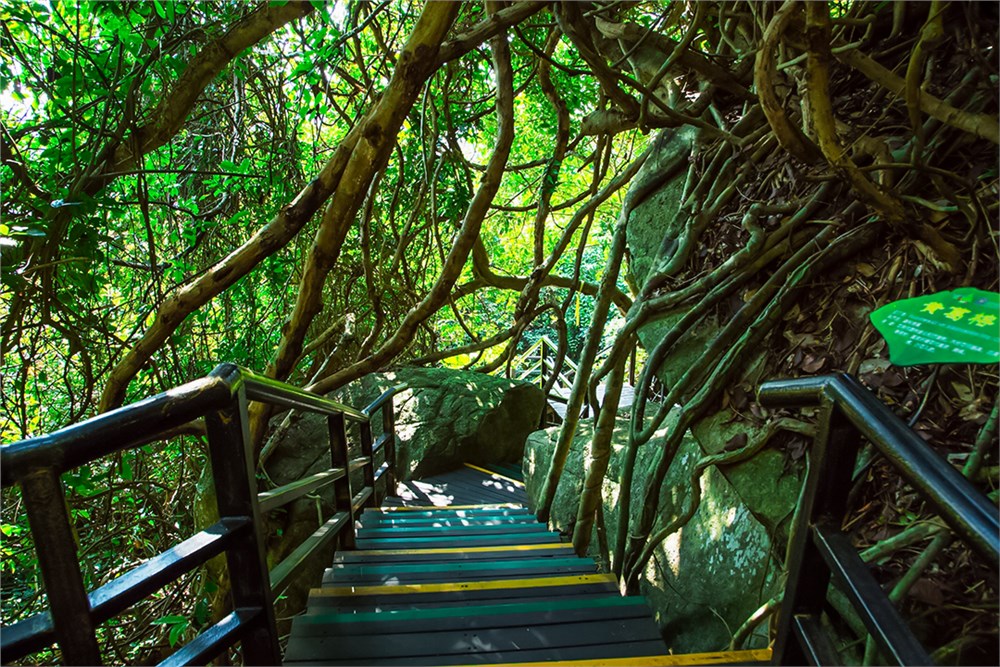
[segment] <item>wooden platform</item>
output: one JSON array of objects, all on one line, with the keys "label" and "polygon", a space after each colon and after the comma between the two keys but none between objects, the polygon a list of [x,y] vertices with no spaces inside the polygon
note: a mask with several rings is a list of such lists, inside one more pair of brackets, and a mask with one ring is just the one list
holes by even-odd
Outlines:
[{"label": "wooden platform", "polygon": [[650,610],[642,598],[620,596],[615,576],[598,572],[593,560],[576,557],[571,547],[536,521],[525,506],[514,501],[525,498],[519,469],[472,466],[417,483],[400,484],[400,492],[409,495],[379,510],[365,510],[359,522],[356,550],[338,552],[320,587],[311,592],[306,615],[295,618],[284,661],[290,665],[464,665],[485,664],[654,665],[734,663],[750,654],[701,654],[704,663],[684,662],[668,654]]},{"label": "wooden platform", "polygon": [[492,503],[526,505],[528,500],[519,463],[513,464],[468,464],[456,470],[420,480],[398,483],[395,497],[387,497],[383,505],[388,506],[428,506],[445,507],[460,505]]},{"label": "wooden platform", "polygon": [[[548,403],[562,421],[565,419],[566,411],[566,403],[570,394],[570,388],[553,387]],[[635,388],[626,381],[623,385],[618,406],[618,410],[623,410],[630,409],[634,401]],[[596,389],[598,403],[603,404],[606,387],[604,383],[600,383]],[[552,398],[551,395],[554,395],[559,398]]]}]

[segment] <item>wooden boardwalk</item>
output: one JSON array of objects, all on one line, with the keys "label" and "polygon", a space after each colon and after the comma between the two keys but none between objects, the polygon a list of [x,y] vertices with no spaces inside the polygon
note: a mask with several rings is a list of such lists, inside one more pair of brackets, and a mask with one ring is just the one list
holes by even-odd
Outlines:
[{"label": "wooden boardwalk", "polygon": [[[548,399],[548,403],[559,417],[561,421],[565,419],[566,409],[566,402],[569,398],[570,390],[566,388],[554,387]],[[633,386],[626,382],[623,385],[618,407],[618,411],[623,410],[630,409],[633,403],[635,390]],[[606,389],[606,385],[602,382],[596,389],[598,403],[603,403]],[[558,396],[561,400],[553,399],[552,395]]]},{"label": "wooden boardwalk", "polygon": [[490,464],[486,467],[467,464],[459,469],[422,480],[397,483],[396,497],[387,497],[383,504],[387,506],[429,506],[444,507],[456,505],[495,503],[512,503],[520,505],[527,505],[528,500],[519,463],[513,464]]},{"label": "wooden boardwalk", "polygon": [[398,485],[399,497],[382,508],[364,510],[357,533],[357,549],[338,552],[321,585],[311,592],[306,614],[295,618],[284,661],[290,665],[462,665],[485,664],[649,665],[716,664],[746,660],[750,653],[670,656],[643,598],[620,596],[614,575],[599,573],[593,560],[577,557],[570,546],[536,520],[524,505],[526,498],[517,467],[467,467],[425,480]]}]

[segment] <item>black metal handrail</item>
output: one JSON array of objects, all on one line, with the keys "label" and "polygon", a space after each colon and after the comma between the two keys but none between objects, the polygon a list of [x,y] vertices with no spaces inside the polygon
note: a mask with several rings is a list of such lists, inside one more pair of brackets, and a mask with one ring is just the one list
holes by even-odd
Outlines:
[{"label": "black metal handrail", "polygon": [[[20,485],[49,603],[49,610],[4,628],[0,640],[0,659],[4,664],[57,643],[65,664],[98,664],[102,663],[94,629],[216,555],[225,553],[231,577],[234,611],[166,659],[165,665],[206,662],[240,641],[245,664],[279,664],[281,659],[272,602],[310,555],[339,536],[342,548],[354,548],[356,515],[363,507],[376,505],[376,482],[385,475],[388,490],[394,486],[395,422],[392,398],[403,386],[390,389],[362,411],[230,364],[221,364],[205,377],[52,433],[0,447],[0,486]],[[161,438],[165,432],[204,416],[220,521],[90,593],[85,590],[60,474],[113,453],[136,448]],[[266,492],[257,493],[247,411],[249,399],[328,416],[332,465],[329,469]],[[268,573],[260,515],[329,485],[334,486],[334,514]],[[346,420],[359,423],[361,458],[349,459]],[[384,428],[376,446],[372,441],[371,418],[381,409]],[[351,471],[362,469],[365,486],[356,494],[351,491]],[[384,450],[383,464],[375,470],[374,452]]]},{"label": "black metal handrail", "polygon": [[773,664],[838,664],[839,658],[819,622],[831,578],[839,585],[856,610],[884,656],[899,664],[931,665],[929,657],[840,528],[847,510],[847,498],[861,438],[868,440],[918,493],[931,504],[952,530],[996,567],[1000,561],[1000,516],[995,505],[852,376],[842,374],[763,383],[759,391],[759,402],[768,407],[820,407],[819,423],[810,454],[810,466],[792,527],[787,557],[787,579],[773,651]]}]

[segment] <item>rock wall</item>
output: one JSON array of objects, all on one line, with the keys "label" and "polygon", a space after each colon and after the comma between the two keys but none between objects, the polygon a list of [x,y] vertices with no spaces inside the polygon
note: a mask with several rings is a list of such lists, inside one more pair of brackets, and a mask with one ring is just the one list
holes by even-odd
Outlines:
[{"label": "rock wall", "polygon": [[[711,651],[727,647],[735,629],[774,592],[778,569],[768,530],[761,517],[770,522],[772,509],[765,501],[753,512],[723,472],[713,467],[704,472],[702,502],[691,521],[656,549],[639,588],[653,608],[667,645],[676,653]],[[583,486],[584,460],[593,434],[592,421],[583,422],[574,441],[553,505],[550,522],[561,531],[571,532]],[[684,510],[690,500],[690,471],[705,452],[696,437],[686,437],[664,485],[658,512],[662,525]],[[602,490],[607,541],[613,545],[620,518],[619,480],[628,431],[628,419],[620,418],[612,442],[613,453]],[[523,466],[527,491],[534,508],[539,498],[558,435],[558,426],[529,435]],[[636,521],[651,471],[668,425],[673,422],[673,414],[650,441],[638,451],[634,480],[632,516]],[[753,477],[753,461],[728,469],[739,478]],[[603,560],[597,527],[591,543],[591,555]],[[761,630],[746,646],[766,647],[765,630]]]},{"label": "rock wall", "polygon": [[[741,464],[708,469],[704,475],[701,507],[690,523],[659,547],[647,570],[641,588],[654,607],[667,644],[677,653],[725,649],[737,628],[773,593],[783,561],[789,523],[801,486],[801,466],[789,461],[786,453],[765,447],[753,458]],[[681,201],[698,183],[686,183],[686,169],[673,169],[680,163],[686,164],[697,140],[697,132],[690,128],[662,131],[655,139],[654,152],[634,181],[631,190],[654,188],[632,211],[627,225],[627,283],[637,293],[652,272],[667,265],[677,248],[677,240],[688,221]],[[745,398],[723,406],[693,426],[674,461],[662,490],[658,528],[682,511],[690,495],[689,472],[702,455],[719,453],[737,437],[751,444],[768,437],[763,427],[739,414],[747,411],[747,399],[762,379],[762,354],[746,367],[741,384],[730,394]],[[709,345],[724,323],[709,313],[696,328],[687,332],[674,346],[657,375],[667,389],[704,356]],[[560,528],[571,531],[584,475],[584,456],[593,431],[588,422],[578,432],[553,508],[553,522]],[[529,494],[536,499],[547,470],[558,429],[548,429],[529,436],[524,466]],[[628,425],[624,419],[616,430],[611,461],[603,491],[608,540],[612,545],[619,520],[618,481]],[[638,518],[644,490],[665,430],[673,423],[671,415],[653,440],[640,448],[632,494],[633,521]],[[650,353],[688,309],[686,303],[642,326],[637,333],[644,348]],[[765,627],[746,646],[766,646]],[[598,535],[591,542],[596,555]]]},{"label": "rock wall", "polygon": [[[655,152],[643,167],[631,188],[638,189],[657,179],[663,181],[653,193],[636,205],[629,218],[627,227],[628,279],[634,290],[643,284],[654,267],[661,267],[672,257],[679,232],[689,222],[681,207],[685,189],[690,191],[697,184],[685,184],[686,169],[669,172],[669,166],[690,156],[697,140],[697,131],[689,127],[662,131],[655,138]],[[787,525],[801,485],[801,471],[797,465],[789,465],[785,454],[766,449],[744,465],[724,469],[723,474],[748,508],[765,526],[782,552],[787,539]],[[737,412],[747,410],[745,399],[741,405],[719,406],[719,410],[694,425],[692,432],[706,453],[718,453],[737,435],[747,435],[750,441],[763,436],[759,429]],[[686,333],[674,346],[657,374],[665,387],[672,387],[678,378],[704,356],[710,343],[724,323],[709,313],[694,329]],[[639,327],[638,336],[643,347],[650,353],[667,333],[688,311],[686,303]],[[763,379],[763,351],[744,368],[742,382],[736,394],[750,397]],[[663,173],[674,173],[670,178],[662,178]]]},{"label": "rock wall", "polygon": [[650,184],[660,181],[655,189],[633,209],[626,232],[626,242],[629,253],[626,279],[635,293],[643,285],[652,268],[672,256],[674,244],[685,224],[685,219],[681,212],[681,200],[685,190],[686,169],[672,169],[672,165],[680,162],[685,164],[697,140],[698,130],[689,126],[685,126],[672,130],[660,131],[653,141],[653,152],[637,174],[629,190],[636,191],[643,190]]},{"label": "rock wall", "polygon": [[[399,480],[417,479],[455,468],[464,462],[487,463],[520,460],[527,435],[537,428],[545,401],[540,389],[532,385],[478,373],[438,368],[404,368],[393,372],[370,374],[332,394],[331,398],[355,407],[364,407],[390,387],[405,384],[408,388],[394,397],[397,439],[396,473]],[[328,449],[325,418],[307,413],[296,419],[284,436],[282,443],[267,464],[268,475],[278,484],[297,478],[314,467],[318,469],[325,463]],[[373,427],[377,437],[381,427],[376,423]]]}]

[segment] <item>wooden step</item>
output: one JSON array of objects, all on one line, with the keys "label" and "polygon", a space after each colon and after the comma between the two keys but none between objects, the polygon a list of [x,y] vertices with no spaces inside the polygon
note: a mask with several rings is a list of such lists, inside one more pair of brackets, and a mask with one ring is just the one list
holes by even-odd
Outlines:
[{"label": "wooden step", "polygon": [[513,571],[502,571],[498,572],[494,570],[465,572],[451,575],[444,573],[415,573],[372,575],[358,575],[347,573],[325,572],[321,587],[344,586],[414,585],[436,583],[476,582],[494,580],[511,580],[535,577],[559,577],[594,573],[594,567],[576,566],[574,567],[540,568],[523,568]]},{"label": "wooden step", "polygon": [[598,583],[616,584],[617,580],[614,574],[588,574],[559,577],[541,577],[489,582],[451,582],[436,584],[356,586],[330,587],[312,590],[312,595],[325,596],[366,596],[380,593],[385,594],[419,594],[433,592],[453,592],[457,593],[469,590],[476,590],[562,586],[582,586]]},{"label": "wooden step", "polygon": [[489,467],[483,467],[475,464],[465,463],[465,467],[488,476],[491,480],[495,480],[502,483],[506,482],[520,488],[524,488],[525,486],[523,479],[520,475],[516,477],[497,471],[489,469]]},{"label": "wooden step", "polygon": [[512,503],[501,503],[499,504],[464,505],[456,505],[437,507],[422,505],[373,508],[368,508],[363,511],[363,517],[372,514],[390,516],[441,516],[445,515],[468,516],[479,516],[496,514],[509,515],[531,515],[531,513],[524,505]]},{"label": "wooden step", "polygon": [[460,601],[505,599],[549,594],[558,596],[573,587],[575,593],[617,592],[617,581],[612,574],[572,574],[570,575],[531,577],[512,579],[434,583],[369,585],[336,585],[314,589],[310,593],[310,604],[324,605],[367,604],[383,603],[418,604],[423,602]]},{"label": "wooden step", "polygon": [[419,600],[415,602],[413,598],[397,598],[394,602],[346,600],[331,598],[322,601],[323,603],[307,609],[306,615],[319,615],[335,613],[380,613],[388,611],[407,611],[449,608],[458,605],[467,607],[471,605],[549,603],[556,599],[578,601],[582,602],[602,599],[618,594],[607,590],[583,591],[571,588],[558,591],[558,595],[554,595],[552,589],[535,589],[531,591],[523,591],[523,595],[508,597],[486,598],[475,600],[450,601],[446,599],[434,601]]},{"label": "wooden step", "polygon": [[361,516],[359,520],[359,525],[365,528],[377,528],[419,526],[439,526],[443,527],[460,526],[479,526],[533,524],[538,524],[537,519],[532,515],[528,514],[511,516],[495,515],[460,517],[401,517],[397,515],[369,515]]},{"label": "wooden step", "polygon": [[531,602],[473,603],[408,610],[382,611],[371,613],[325,613],[299,616],[293,621],[292,637],[323,635],[338,636],[351,636],[355,634],[378,634],[388,632],[417,632],[425,630],[546,625],[561,622],[602,619],[651,618],[651,611],[642,598],[628,598],[615,595],[562,598]]},{"label": "wooden step", "polygon": [[371,664],[385,659],[410,658],[423,658],[431,664],[439,664],[442,657],[460,656],[462,661],[467,661],[471,655],[506,653],[518,653],[542,650],[557,651],[564,647],[579,648],[582,641],[588,645],[631,644],[646,642],[662,642],[655,624],[648,618],[582,620],[538,626],[517,625],[510,627],[492,627],[431,630],[404,633],[398,632],[375,635],[355,635],[348,642],[341,637],[314,635],[296,643],[294,652],[289,648],[286,660],[353,660],[357,663]]},{"label": "wooden step", "polygon": [[[643,641],[610,642],[606,637],[592,635],[591,639],[601,643],[559,647],[550,645],[540,649],[523,650],[518,647],[502,650],[489,650],[491,645],[481,642],[473,646],[484,650],[449,654],[441,653],[399,657],[366,656],[362,661],[355,657],[347,658],[334,658],[337,643],[331,640],[305,640],[290,647],[284,664],[297,665],[356,665],[360,664],[376,666],[415,665],[461,665],[506,663],[515,664],[543,663],[547,665],[557,664],[566,660],[599,660],[604,658],[641,657],[664,652],[663,640],[659,638]],[[572,637],[588,641],[587,637],[578,632],[570,632]],[[606,664],[605,659],[591,664]]]},{"label": "wooden step", "polygon": [[515,480],[520,482],[524,482],[522,464],[518,462],[516,463],[501,463],[475,464],[482,468]]},{"label": "wooden step", "polygon": [[506,559],[516,559],[528,557],[560,557],[574,555],[573,547],[564,543],[541,543],[543,544],[497,545],[464,548],[460,547],[445,547],[414,549],[377,549],[336,552],[333,563],[372,563],[433,562],[464,561]]},{"label": "wooden step", "polygon": [[412,526],[408,525],[400,526],[361,528],[357,529],[357,538],[364,539],[390,538],[397,539],[420,537],[459,537],[485,535],[508,535],[512,536],[533,533],[549,533],[547,527],[538,523],[520,523],[503,525],[488,525]]},{"label": "wooden step", "polygon": [[484,535],[465,537],[449,535],[444,535],[428,537],[401,537],[358,538],[356,542],[357,548],[363,550],[389,549],[393,550],[398,549],[441,548],[449,547],[472,548],[507,545],[522,545],[548,543],[553,544],[559,543],[559,535],[547,531],[546,532],[511,535]]},{"label": "wooden step", "polygon": [[497,561],[487,561],[377,565],[360,564],[354,565],[336,565],[325,570],[322,585],[335,584],[369,585],[398,583],[402,584],[458,581],[462,580],[475,581],[490,579],[514,579],[532,576],[556,576],[577,573],[596,573],[596,567],[593,561],[577,558],[544,558],[540,559],[512,559]]},{"label": "wooden step", "polygon": [[424,504],[437,505],[460,504],[483,502],[526,504],[528,499],[523,484],[513,479],[506,479],[500,475],[464,467],[436,475],[430,478],[400,482],[395,489],[400,497],[398,501],[389,501],[382,504],[401,504],[405,505]]},{"label": "wooden step", "polygon": [[586,659],[551,661],[494,663],[494,667],[662,667],[712,665],[763,665],[770,664],[772,655],[771,649],[751,649],[749,650],[712,652],[685,654],[655,655],[620,658]]}]

